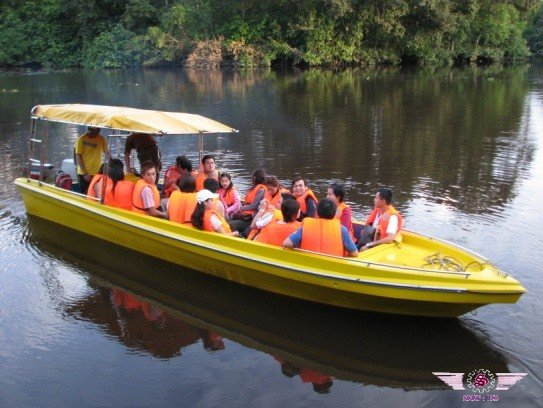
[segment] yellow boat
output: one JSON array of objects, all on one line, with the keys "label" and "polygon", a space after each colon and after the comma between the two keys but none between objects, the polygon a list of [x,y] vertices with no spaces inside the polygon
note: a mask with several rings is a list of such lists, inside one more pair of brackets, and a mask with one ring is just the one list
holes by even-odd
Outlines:
[{"label": "yellow boat", "polygon": [[[515,303],[525,291],[519,281],[493,267],[487,259],[455,245],[408,231],[402,231],[403,242],[378,246],[361,253],[358,258],[333,257],[299,250],[291,250],[195,229],[191,227],[100,204],[72,191],[61,189],[40,179],[18,178],[15,183],[21,194],[28,213],[145,254],[245,285],[297,298],[346,308],[406,315],[444,317],[456,317],[485,305],[495,303]],[[234,129],[198,115],[90,105],[42,105],[32,109],[31,164],[37,162],[35,144],[43,144],[41,139],[34,138],[39,123],[51,121],[93,126],[118,130],[168,135],[198,134],[201,151],[204,134],[234,132]],[[38,163],[46,163],[43,153]]]}]

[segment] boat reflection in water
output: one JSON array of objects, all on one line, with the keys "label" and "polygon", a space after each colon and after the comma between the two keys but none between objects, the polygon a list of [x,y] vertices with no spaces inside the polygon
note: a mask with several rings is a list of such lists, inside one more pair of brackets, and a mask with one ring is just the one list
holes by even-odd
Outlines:
[{"label": "boat reflection in water", "polygon": [[[204,347],[214,350],[228,348],[227,339],[268,354],[279,362],[284,375],[299,375],[301,380],[313,383],[318,391],[327,391],[335,380],[344,380],[389,387],[400,387],[409,390],[447,388],[432,372],[468,372],[481,367],[494,372],[509,372],[506,359],[492,344],[475,322],[465,319],[439,319],[402,317],[341,309],[279,296],[212,277],[157,260],[40,219],[29,217],[27,241],[44,255],[54,259],[62,259],[88,275],[88,285],[95,289],[93,295],[69,303],[66,308],[70,314],[81,316],[104,327],[105,331],[119,337],[128,347],[142,349],[159,358],[171,358],[180,354],[183,347],[202,339]],[[93,248],[93,254],[89,254],[88,248]]]},{"label": "boat reflection in water", "polygon": [[67,314],[76,316],[99,324],[108,334],[116,337],[129,348],[149,353],[155,357],[167,359],[181,355],[181,348],[197,343],[201,338],[203,347],[207,350],[219,351],[225,348],[222,337],[213,331],[199,328],[189,324],[182,320],[172,316],[157,305],[144,300],[135,295],[116,287],[96,286],[93,294],[85,298],[76,301],[69,305],[66,310]]}]

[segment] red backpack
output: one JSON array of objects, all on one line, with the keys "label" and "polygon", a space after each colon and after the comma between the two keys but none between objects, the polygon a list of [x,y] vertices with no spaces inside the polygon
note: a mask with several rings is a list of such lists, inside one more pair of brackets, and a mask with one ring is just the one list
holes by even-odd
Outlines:
[{"label": "red backpack", "polygon": [[55,186],[56,186],[63,189],[70,190],[71,190],[72,186],[72,179],[70,175],[70,174],[60,171],[59,172],[56,177],[55,182]]}]

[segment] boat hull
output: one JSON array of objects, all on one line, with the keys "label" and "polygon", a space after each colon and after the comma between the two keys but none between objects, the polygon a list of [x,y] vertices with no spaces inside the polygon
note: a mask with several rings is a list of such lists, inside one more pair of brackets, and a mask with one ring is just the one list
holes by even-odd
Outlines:
[{"label": "boat hull", "polygon": [[29,214],[48,220],[127,248],[167,261],[235,282],[279,294],[340,307],[379,312],[419,316],[456,317],[489,303],[515,303],[525,290],[511,277],[492,271],[477,277],[429,272],[420,274],[412,270],[367,263],[361,257],[355,261],[341,258],[333,258],[274,247],[232,237],[201,231],[182,225],[99,204],[74,193],[32,180],[22,178],[15,181]]}]

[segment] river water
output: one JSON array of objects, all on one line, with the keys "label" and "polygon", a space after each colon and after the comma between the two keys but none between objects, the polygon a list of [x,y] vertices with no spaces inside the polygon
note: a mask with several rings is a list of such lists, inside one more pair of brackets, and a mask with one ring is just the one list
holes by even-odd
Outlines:
[{"label": "river water", "polygon": [[[362,406],[442,407],[464,406],[473,392],[452,390],[431,372],[467,373],[480,368],[496,373],[528,373],[509,390],[484,393],[494,407],[543,407],[543,312],[543,218],[536,207],[543,201],[543,65],[521,67],[430,71],[394,71],[220,72],[164,70],[116,71],[78,71],[0,75],[0,142],[5,183],[0,188],[0,406],[185,406],[189,407]],[[359,219],[371,210],[374,191],[385,184],[394,191],[394,201],[406,220],[406,228],[458,243],[490,258],[496,266],[520,280],[528,291],[515,305],[490,305],[457,319],[419,319],[340,310],[277,296],[202,275],[27,216],[13,183],[26,159],[30,109],[33,105],[76,102],[190,112],[208,116],[239,129],[239,134],[205,138],[205,151],[215,154],[219,167],[230,172],[239,190],[246,190],[251,171],[261,166],[287,183],[297,173],[309,179],[310,187],[322,198],[332,180],[342,180],[348,187],[347,201]],[[49,161],[56,166],[71,155],[73,143],[82,128],[51,125],[48,143]],[[159,139],[167,163],[184,153],[196,162],[196,137]]]}]

